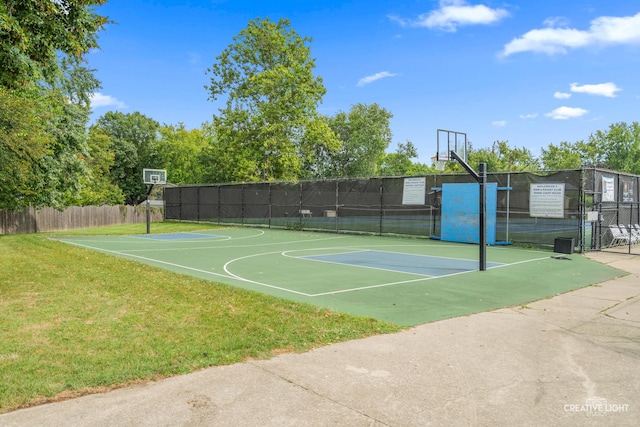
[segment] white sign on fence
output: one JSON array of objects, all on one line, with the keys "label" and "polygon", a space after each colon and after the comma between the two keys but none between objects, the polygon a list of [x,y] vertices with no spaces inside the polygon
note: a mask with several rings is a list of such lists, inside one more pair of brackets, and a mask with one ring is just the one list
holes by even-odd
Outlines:
[{"label": "white sign on fence", "polygon": [[414,178],[404,178],[404,185],[402,203],[404,205],[425,205],[426,183],[426,177],[418,177]]},{"label": "white sign on fence", "polygon": [[602,194],[601,201],[606,202],[615,202],[615,192],[614,177],[608,177],[602,176]]},{"label": "white sign on fence", "polygon": [[539,183],[537,184],[530,184],[530,217],[556,218],[564,218],[564,203],[565,183]]}]

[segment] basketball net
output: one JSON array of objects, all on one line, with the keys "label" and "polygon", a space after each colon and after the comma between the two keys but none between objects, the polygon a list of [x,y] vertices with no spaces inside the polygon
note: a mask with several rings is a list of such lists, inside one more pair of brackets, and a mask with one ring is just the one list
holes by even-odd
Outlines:
[{"label": "basketball net", "polygon": [[[440,156],[436,156],[432,157],[431,159],[433,163],[434,167],[437,171],[444,171],[446,166],[446,164],[449,160],[448,156],[444,155],[440,155]],[[438,157],[441,159],[439,160],[438,161]]]}]

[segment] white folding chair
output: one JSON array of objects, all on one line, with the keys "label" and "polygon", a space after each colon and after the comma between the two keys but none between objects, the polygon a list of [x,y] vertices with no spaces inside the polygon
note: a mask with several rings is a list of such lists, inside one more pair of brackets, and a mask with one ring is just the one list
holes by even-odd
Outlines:
[{"label": "white folding chair", "polygon": [[620,228],[626,230],[627,230],[630,239],[632,244],[636,244],[640,243],[640,230],[636,230],[635,226],[631,224],[627,225],[629,226],[625,226],[621,225]]},{"label": "white folding chair", "polygon": [[630,239],[628,232],[623,232],[618,225],[610,225],[609,228],[613,238],[608,247],[616,246],[625,244],[629,245]]}]

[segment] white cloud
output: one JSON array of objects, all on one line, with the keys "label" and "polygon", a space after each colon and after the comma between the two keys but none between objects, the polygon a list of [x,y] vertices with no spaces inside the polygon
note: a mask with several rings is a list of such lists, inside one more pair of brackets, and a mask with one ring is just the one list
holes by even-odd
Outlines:
[{"label": "white cloud", "polygon": [[538,113],[533,113],[529,114],[523,114],[519,116],[522,119],[533,119],[537,117],[538,115]]},{"label": "white cloud", "polygon": [[553,96],[554,98],[559,99],[567,99],[571,97],[572,96],[570,93],[560,92],[555,92]]},{"label": "white cloud", "polygon": [[374,82],[380,79],[389,77],[393,77],[397,75],[398,74],[387,72],[388,71],[385,71],[377,73],[376,74],[364,77],[359,80],[357,84],[358,88]]},{"label": "white cloud", "polygon": [[492,125],[498,127],[503,127],[507,125],[507,121],[501,120],[500,121],[496,121],[492,122]]},{"label": "white cloud", "polygon": [[568,107],[564,106],[555,109],[550,112],[545,114],[545,116],[558,120],[567,120],[567,119],[580,117],[588,113],[588,110],[576,107]]},{"label": "white cloud", "polygon": [[472,25],[486,25],[494,23],[510,15],[505,9],[493,9],[484,5],[470,5],[464,0],[440,0],[440,7],[432,12],[419,15],[417,20],[406,20],[393,15],[388,17],[403,26],[413,26],[442,29],[451,32],[455,32],[459,26]]},{"label": "white cloud", "polygon": [[596,84],[579,85],[576,83],[572,83],[570,86],[570,91],[578,93],[586,93],[590,95],[595,95],[609,97],[616,97],[616,93],[622,90],[613,83],[609,81],[608,83]]},{"label": "white cloud", "polygon": [[[640,44],[640,13],[633,16],[621,17],[600,17],[592,20],[588,30],[582,30],[567,28],[552,27],[532,30],[506,44],[501,54],[505,57],[513,54],[528,51],[549,54],[566,54],[568,49],[572,49],[596,45],[633,44]],[[544,21],[548,25],[565,24],[556,17],[551,20]]]},{"label": "white cloud", "polygon": [[109,95],[104,95],[98,92],[97,92],[90,95],[91,103],[91,107],[94,108],[105,107],[112,106],[116,108],[127,108],[124,102],[120,101],[113,97]]},{"label": "white cloud", "polygon": [[567,19],[563,17],[550,17],[546,19],[545,19],[543,23],[544,27],[566,27],[570,24],[569,23]]}]

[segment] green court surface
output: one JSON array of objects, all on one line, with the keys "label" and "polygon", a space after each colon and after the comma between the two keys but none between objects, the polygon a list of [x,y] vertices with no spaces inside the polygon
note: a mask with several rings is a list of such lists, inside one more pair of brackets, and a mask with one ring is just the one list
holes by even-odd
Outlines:
[{"label": "green court surface", "polygon": [[197,232],[124,236],[80,236],[56,238],[67,243],[144,263],[184,274],[353,314],[367,316],[407,326],[509,306],[519,305],[608,280],[623,275],[620,271],[590,260],[578,254],[562,255],[546,251],[497,246],[487,247],[487,271],[478,271],[478,246],[421,239],[344,235],[278,230],[243,228],[224,228]]}]

